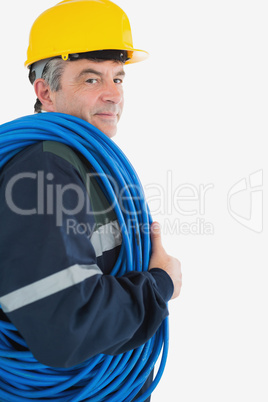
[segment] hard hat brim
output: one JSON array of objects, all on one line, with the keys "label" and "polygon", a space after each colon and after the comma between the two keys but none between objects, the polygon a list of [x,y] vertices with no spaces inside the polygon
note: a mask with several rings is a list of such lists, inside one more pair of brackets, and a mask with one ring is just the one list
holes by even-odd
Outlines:
[{"label": "hard hat brim", "polygon": [[[127,64],[131,64],[139,62],[145,60],[149,57],[149,53],[146,51],[139,49],[130,49],[132,50],[126,49],[117,49],[120,50],[126,50],[128,54],[129,59],[124,63]],[[69,54],[71,54],[71,51],[70,53],[66,52],[61,53],[63,54],[47,54],[45,58],[43,56],[43,59],[51,58],[60,56],[65,60],[67,59]],[[35,59],[29,59],[25,61],[24,66],[29,68],[32,64],[40,60],[39,56]],[[109,50],[107,49],[102,49],[105,50]]]}]

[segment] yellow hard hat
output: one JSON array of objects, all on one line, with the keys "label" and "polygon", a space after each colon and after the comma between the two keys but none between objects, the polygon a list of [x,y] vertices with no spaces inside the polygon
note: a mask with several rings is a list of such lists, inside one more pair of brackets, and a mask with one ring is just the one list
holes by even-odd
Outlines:
[{"label": "yellow hard hat", "polygon": [[128,17],[121,8],[109,0],[64,0],[44,12],[35,20],[30,33],[29,44],[25,66],[29,67],[32,64],[38,61],[57,56],[61,56],[63,60],[67,60],[70,54],[110,49],[127,51],[128,61],[127,59],[126,64],[134,63],[143,60],[149,56],[146,51],[134,48],[132,38],[131,29]]}]

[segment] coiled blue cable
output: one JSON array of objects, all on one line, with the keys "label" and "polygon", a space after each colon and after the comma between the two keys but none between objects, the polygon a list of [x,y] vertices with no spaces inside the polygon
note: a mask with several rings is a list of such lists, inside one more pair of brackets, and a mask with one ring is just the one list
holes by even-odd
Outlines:
[{"label": "coiled blue cable", "polygon": [[[55,369],[39,363],[28,349],[23,339],[18,335],[15,327],[9,322],[0,321],[0,400],[5,402],[40,401],[52,401],[131,402],[143,386],[157,362],[161,358],[158,370],[152,383],[145,393],[135,401],[140,402],[145,401],[160,381],[166,364],[168,349],[168,319],[166,318],[156,333],[147,343],[136,349],[118,356],[98,355],[77,366],[67,369]],[[17,153],[26,147],[37,142],[46,140],[62,142],[83,154],[97,173],[99,184],[109,201],[114,207],[122,233],[122,244],[120,254],[110,275],[119,276],[131,271],[146,271],[148,268],[151,250],[149,230],[152,220],[139,179],[132,165],[117,145],[97,128],[79,118],[59,113],[43,113],[20,118],[0,126],[0,168]],[[27,351],[15,351],[12,340],[22,346]],[[120,198],[120,204],[117,196],[122,190],[125,196]],[[114,177],[115,182],[109,178]]]}]

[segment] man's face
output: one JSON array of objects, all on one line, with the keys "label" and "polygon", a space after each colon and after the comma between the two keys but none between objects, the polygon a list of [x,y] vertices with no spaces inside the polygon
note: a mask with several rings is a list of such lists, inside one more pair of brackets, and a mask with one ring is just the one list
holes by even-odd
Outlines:
[{"label": "man's face", "polygon": [[80,118],[90,123],[99,129],[110,138],[116,134],[118,122],[122,113],[124,101],[123,94],[123,84],[124,75],[123,64],[108,60],[103,62],[99,62],[83,59],[76,61],[70,62],[66,64],[61,80],[61,90],[51,93],[51,98],[53,102],[52,111],[69,114]]}]

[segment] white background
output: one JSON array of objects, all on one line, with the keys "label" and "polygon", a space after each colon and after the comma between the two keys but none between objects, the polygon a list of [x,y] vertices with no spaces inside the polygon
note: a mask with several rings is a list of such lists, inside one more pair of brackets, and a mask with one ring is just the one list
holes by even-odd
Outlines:
[{"label": "white background", "polygon": [[[170,302],[170,350],[168,362],[162,381],[153,395],[152,401],[205,402],[267,402],[268,349],[267,308],[268,304],[267,279],[268,262],[267,251],[267,187],[268,167],[267,163],[268,57],[268,45],[267,2],[255,0],[196,1],[120,0],[116,2],[128,13],[132,27],[135,47],[148,50],[151,56],[147,61],[124,67],[126,72],[125,90],[126,106],[115,141],[125,152],[135,167],[145,188],[154,218],[160,222],[164,231],[163,242],[168,252],[182,261],[183,287],[179,299]],[[0,19],[1,55],[1,97],[0,124],[32,112],[35,98],[24,67],[29,30],[34,19],[45,9],[55,4],[55,1],[11,0],[1,4]],[[230,189],[241,181],[244,190],[239,193],[235,190],[230,201],[234,217],[229,213],[227,201]],[[256,172],[256,187],[250,188],[249,176]],[[182,199],[182,194],[193,197],[187,201]],[[202,186],[208,189],[202,197]],[[209,228],[209,235],[203,227]]]}]

